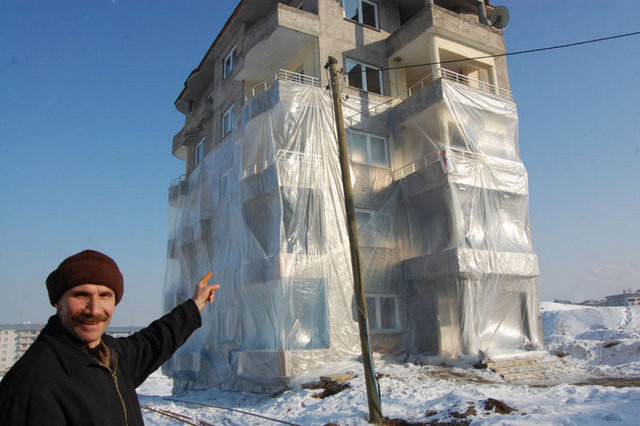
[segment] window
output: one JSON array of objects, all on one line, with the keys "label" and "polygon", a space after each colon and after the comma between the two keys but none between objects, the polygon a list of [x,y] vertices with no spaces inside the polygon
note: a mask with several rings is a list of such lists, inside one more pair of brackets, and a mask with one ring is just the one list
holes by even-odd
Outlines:
[{"label": "window", "polygon": [[233,308],[223,308],[219,309],[218,324],[218,343],[231,343],[235,340],[236,330],[237,316]]},{"label": "window", "polygon": [[221,177],[220,188],[220,200],[224,200],[228,198],[229,196],[229,186],[230,170],[226,171]]},{"label": "window", "polygon": [[379,295],[371,294],[366,297],[369,327],[372,333],[388,333],[401,331],[397,300],[397,296],[393,295]]},{"label": "window", "polygon": [[304,0],[301,0],[297,2],[295,6],[298,9],[303,10],[304,4]]},{"label": "window", "polygon": [[349,86],[370,92],[377,93],[382,95],[383,91],[382,72],[379,68],[352,60],[347,59],[347,70]]},{"label": "window", "polygon": [[236,57],[236,46],[234,46],[224,59],[223,66],[223,78],[226,78],[232,71],[235,63]]},{"label": "window", "polygon": [[355,212],[357,227],[359,230],[375,213],[375,211],[367,209],[355,208]]},{"label": "window", "polygon": [[228,135],[231,131],[235,120],[234,105],[233,105],[223,114],[222,123],[222,136],[223,138]]},{"label": "window", "polygon": [[196,166],[204,159],[205,147],[205,141],[207,140],[203,138],[196,146],[195,151],[194,166]]},{"label": "window", "polygon": [[344,0],[342,1],[344,12],[344,17],[362,24],[376,28],[379,28],[378,21],[377,4],[371,1],[365,0]]},{"label": "window", "polygon": [[387,143],[386,138],[361,132],[349,131],[347,135],[351,161],[358,163],[387,167],[389,166]]}]

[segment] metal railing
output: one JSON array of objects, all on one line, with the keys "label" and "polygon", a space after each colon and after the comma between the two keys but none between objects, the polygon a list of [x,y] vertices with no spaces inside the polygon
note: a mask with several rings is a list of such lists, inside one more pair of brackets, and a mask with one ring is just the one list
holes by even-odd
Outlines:
[{"label": "metal railing", "polygon": [[268,90],[276,82],[280,80],[288,81],[305,85],[317,87],[320,87],[320,79],[318,78],[281,69],[272,77],[257,84],[247,91],[244,98],[246,102],[259,94]]},{"label": "metal railing", "polygon": [[439,79],[444,79],[462,84],[483,92],[493,94],[508,99],[512,99],[512,92],[507,89],[501,88],[492,84],[466,76],[444,68],[438,68],[438,69],[413,85],[407,90],[407,95],[410,97],[428,86],[435,81]]},{"label": "metal railing", "polygon": [[322,157],[319,155],[287,150],[278,150],[272,160],[262,160],[255,163],[243,170],[243,179],[251,175],[257,174],[267,169],[272,164],[280,164],[290,160],[303,166],[322,167],[323,161]]},{"label": "metal railing", "polygon": [[398,180],[403,178],[418,171],[427,167],[434,163],[439,161],[439,157],[440,153],[438,151],[434,151],[426,156],[420,158],[397,169],[393,172],[393,176],[394,180]]}]

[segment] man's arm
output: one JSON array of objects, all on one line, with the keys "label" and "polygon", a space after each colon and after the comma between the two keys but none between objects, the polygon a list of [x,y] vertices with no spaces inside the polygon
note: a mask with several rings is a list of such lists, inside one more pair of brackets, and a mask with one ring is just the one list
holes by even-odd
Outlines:
[{"label": "man's arm", "polygon": [[200,281],[197,285],[194,294],[192,298],[201,312],[204,309],[207,303],[212,303],[215,297],[215,293],[221,286],[217,284],[209,285],[207,284],[212,275],[212,272],[208,272]]},{"label": "man's arm", "polygon": [[[177,306],[170,312],[140,331],[128,337],[116,339],[111,343],[123,355],[119,361],[126,363],[136,387],[144,381],[148,375],[155,370],[173,354],[201,324],[201,312],[207,304],[212,302],[219,285],[206,285],[213,273],[209,272],[198,283],[192,298]],[[109,346],[109,342],[105,342]]]}]

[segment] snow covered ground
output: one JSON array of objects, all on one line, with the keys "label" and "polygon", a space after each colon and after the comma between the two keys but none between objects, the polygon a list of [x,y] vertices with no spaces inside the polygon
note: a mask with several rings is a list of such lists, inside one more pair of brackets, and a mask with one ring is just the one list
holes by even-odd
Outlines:
[{"label": "snow covered ground", "polygon": [[[542,319],[546,348],[553,362],[551,379],[541,382],[511,383],[492,371],[465,365],[445,367],[395,363],[376,356],[375,368],[379,378],[383,415],[389,419],[402,419],[394,424],[440,424],[527,425],[531,424],[594,425],[640,425],[640,307],[621,307],[597,308],[542,302]],[[367,425],[368,408],[362,367],[356,362],[341,368],[356,375],[342,392],[323,398],[314,397],[323,390],[295,386],[277,395],[256,394],[245,392],[227,392],[214,389],[171,395],[171,380],[159,372],[154,373],[138,390],[147,425],[211,424],[220,425],[272,425],[279,424],[324,425],[328,423],[343,425]]]}]

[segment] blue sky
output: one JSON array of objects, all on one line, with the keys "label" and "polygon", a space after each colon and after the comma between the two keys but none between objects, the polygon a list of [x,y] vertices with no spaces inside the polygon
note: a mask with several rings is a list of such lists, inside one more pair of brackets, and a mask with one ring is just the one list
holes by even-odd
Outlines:
[{"label": "blue sky", "polygon": [[[43,280],[66,256],[87,248],[103,251],[117,260],[125,277],[125,296],[116,313],[114,325],[144,324],[160,315],[167,239],[167,189],[171,180],[184,172],[183,163],[171,156],[172,136],[180,130],[185,119],[172,105],[191,70],[195,68],[237,4],[235,0],[206,1],[132,0],[0,0],[0,300],[0,322],[43,321],[54,311],[48,304]],[[539,290],[542,300],[600,298],[627,288],[640,289],[640,87],[636,75],[640,67],[640,35],[580,47],[508,57],[511,85],[519,110],[521,155],[529,173],[531,225],[534,245],[540,260]],[[635,0],[604,2],[592,0],[537,1],[506,0],[492,2],[509,7],[511,19],[505,33],[508,52],[579,41],[640,30],[640,3]]]}]

